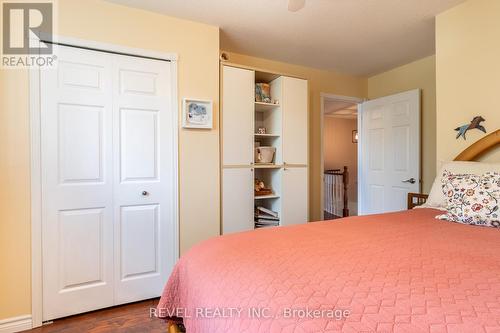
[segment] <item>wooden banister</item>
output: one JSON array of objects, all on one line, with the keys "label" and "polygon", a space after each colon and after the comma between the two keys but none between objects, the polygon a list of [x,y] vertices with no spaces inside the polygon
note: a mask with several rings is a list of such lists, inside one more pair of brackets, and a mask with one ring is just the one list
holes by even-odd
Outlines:
[{"label": "wooden banister", "polygon": [[343,180],[344,192],[343,190],[344,195],[343,206],[344,204],[343,211],[343,217],[347,217],[349,216],[348,201],[348,195],[347,191],[348,187],[348,183],[349,175],[347,166],[344,166],[344,170],[342,176],[343,176]]},{"label": "wooden banister", "polygon": [[337,175],[342,176],[343,194],[343,202],[342,217],[348,217],[349,215],[348,202],[348,192],[347,194],[349,180],[349,176],[348,167],[344,166],[342,171],[338,169],[325,170],[324,174]]}]

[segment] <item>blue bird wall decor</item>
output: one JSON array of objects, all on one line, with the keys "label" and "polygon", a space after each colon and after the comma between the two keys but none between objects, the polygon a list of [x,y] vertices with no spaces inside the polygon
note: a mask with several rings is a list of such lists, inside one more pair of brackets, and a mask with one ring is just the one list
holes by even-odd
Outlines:
[{"label": "blue bird wall decor", "polygon": [[478,129],[485,133],[486,133],[486,131],[485,127],[480,124],[482,122],[486,120],[481,116],[475,116],[470,123],[456,128],[454,130],[458,132],[456,138],[457,140],[461,135],[465,141],[466,139],[466,134],[468,130],[474,129]]}]

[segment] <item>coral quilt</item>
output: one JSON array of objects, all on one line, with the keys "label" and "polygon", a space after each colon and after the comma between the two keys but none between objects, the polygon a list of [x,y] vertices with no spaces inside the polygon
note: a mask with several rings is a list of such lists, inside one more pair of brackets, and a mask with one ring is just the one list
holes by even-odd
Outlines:
[{"label": "coral quilt", "polygon": [[487,333],[500,332],[500,229],[459,224],[434,219],[441,211],[430,209],[418,209],[404,212],[347,218],[333,221],[309,223],[304,225],[264,229],[216,237],[194,247],[179,260],[166,286],[158,307],[159,317],[181,317],[188,333],[239,333],[358,332],[483,332]]}]

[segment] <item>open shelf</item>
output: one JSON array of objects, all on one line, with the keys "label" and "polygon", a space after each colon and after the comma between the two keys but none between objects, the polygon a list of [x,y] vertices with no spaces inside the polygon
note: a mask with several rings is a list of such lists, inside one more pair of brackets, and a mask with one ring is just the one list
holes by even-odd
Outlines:
[{"label": "open shelf", "polygon": [[279,104],[269,103],[259,102],[255,102],[255,111],[259,112],[263,112],[270,111],[279,107],[281,106]]},{"label": "open shelf", "polygon": [[282,165],[278,164],[263,164],[255,163],[254,166],[254,168],[259,169],[277,169],[282,168]]},{"label": "open shelf", "polygon": [[260,138],[273,138],[280,137],[280,135],[278,134],[262,134],[254,133],[255,137]]},{"label": "open shelf", "polygon": [[280,196],[276,194],[270,194],[270,195],[254,196],[254,199],[257,200],[271,199],[275,199],[280,198]]}]

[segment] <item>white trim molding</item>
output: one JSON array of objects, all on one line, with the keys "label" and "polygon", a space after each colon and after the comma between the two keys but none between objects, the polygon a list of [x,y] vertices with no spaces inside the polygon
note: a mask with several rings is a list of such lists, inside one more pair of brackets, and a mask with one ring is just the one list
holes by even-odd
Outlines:
[{"label": "white trim molding", "polygon": [[39,70],[31,69],[30,74],[29,92],[30,96],[30,110],[31,158],[31,271],[32,323],[34,328],[42,325],[42,228],[42,223],[41,219],[42,213],[41,202],[42,198],[41,193],[41,132],[40,105],[40,74]]},{"label": "white trim molding", "polygon": [[[42,263],[42,211],[41,170],[41,139],[40,98],[40,70],[33,67],[30,71],[29,81],[31,152],[31,252],[32,281],[31,286],[32,315],[13,318],[5,322],[6,327],[20,327],[17,331],[4,330],[2,325],[4,321],[0,321],[0,333],[7,332],[15,332],[42,326],[43,318],[43,286]],[[175,234],[173,246],[173,254],[176,262],[179,257],[179,175],[179,118],[178,73],[178,55],[174,53],[166,53],[111,44],[54,35],[51,40],[55,43],[59,43],[68,46],[91,49],[96,51],[109,52],[152,59],[169,61],[171,65],[172,77],[172,120],[174,125],[173,144],[175,162],[173,168],[173,211]],[[55,53],[58,47],[54,47]]]},{"label": "white trim molding", "polygon": [[31,315],[22,315],[24,316],[13,317],[5,319],[0,320],[0,333],[11,333],[18,332],[30,329],[32,328],[32,319]]},{"label": "white trim molding", "polygon": [[[130,47],[119,45],[100,42],[59,35],[48,36],[47,41],[57,44],[95,50],[97,51],[110,52],[147,58],[155,58],[161,60],[171,61],[174,62],[178,61],[178,55],[175,53],[167,53],[149,50]],[[55,47],[53,52],[57,52],[57,47]]]}]

